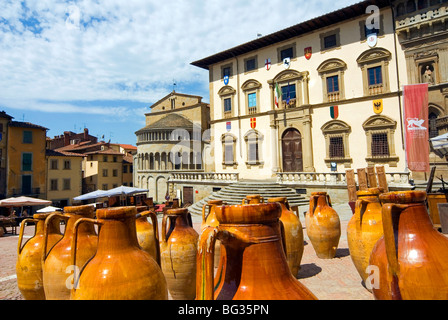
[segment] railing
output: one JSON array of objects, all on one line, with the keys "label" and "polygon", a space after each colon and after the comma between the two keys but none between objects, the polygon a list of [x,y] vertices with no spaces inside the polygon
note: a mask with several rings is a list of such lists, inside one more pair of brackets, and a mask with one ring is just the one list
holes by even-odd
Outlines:
[{"label": "railing", "polygon": [[[324,185],[333,186],[346,186],[346,174],[339,172],[326,173],[304,172],[287,172],[283,173],[277,173],[277,183],[309,186],[320,186]],[[410,188],[412,187],[409,182],[409,177],[410,173],[402,172],[397,172],[395,173],[386,173],[387,182],[389,187],[404,188]],[[355,171],[355,179],[358,184],[357,174]]]},{"label": "railing", "polygon": [[380,94],[383,92],[383,84],[381,83],[382,84],[369,85],[368,90],[369,88],[369,95],[373,95]]},{"label": "railing", "polygon": [[239,173],[207,173],[201,172],[203,173],[185,172],[176,172],[171,174],[168,182],[189,182],[194,183],[194,182],[217,183],[234,183],[238,182],[239,178]]}]

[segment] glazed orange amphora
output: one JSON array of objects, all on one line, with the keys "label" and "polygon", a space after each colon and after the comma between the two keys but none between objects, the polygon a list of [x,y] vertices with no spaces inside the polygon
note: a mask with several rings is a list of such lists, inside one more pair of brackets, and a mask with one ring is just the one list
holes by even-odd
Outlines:
[{"label": "glazed orange amphora", "polygon": [[[156,214],[151,208],[143,207],[137,207],[136,225],[136,229],[138,241],[139,244],[142,249],[150,254],[156,261],[160,266],[160,250],[158,228],[158,223]],[[149,222],[148,218],[151,220]]]},{"label": "glazed orange amphora", "polygon": [[[351,259],[363,281],[365,283],[366,279],[370,273],[367,269],[369,265],[369,261],[372,250],[376,243],[383,235],[383,231],[381,205],[379,198],[380,193],[380,189],[376,188],[370,188],[370,189],[357,192],[357,200],[355,204],[355,210],[354,214],[347,225],[347,238]],[[370,289],[369,283],[367,286]]]},{"label": "glazed orange amphora", "polygon": [[330,259],[335,257],[341,233],[340,219],[336,211],[332,208],[330,196],[325,192],[311,192],[309,211],[306,214],[306,220],[305,218],[307,234],[318,257],[322,259]]},{"label": "glazed orange amphora", "polygon": [[164,214],[162,222],[161,261],[162,270],[166,278],[169,292],[171,296],[174,300],[194,300],[196,292],[195,281],[196,269],[196,255],[199,235],[194,229],[192,223],[190,214],[186,208],[178,208],[174,209],[168,209]]},{"label": "glazed orange amphora", "polygon": [[[49,214],[34,214],[32,218],[22,220],[19,236],[17,255],[16,271],[18,287],[21,293],[26,300],[45,300],[45,294],[43,285],[42,264],[42,255],[43,255],[45,220]],[[47,248],[52,248],[54,244],[58,242],[62,237],[58,219],[54,219],[52,224],[50,224],[46,230],[47,234]],[[27,224],[33,222],[35,225],[35,234],[22,246],[24,231]]]},{"label": "glazed orange amphora", "polygon": [[[74,267],[71,262],[71,249],[74,227],[76,221],[82,218],[93,218],[94,214],[94,207],[91,205],[83,205],[81,206],[72,206],[64,207],[64,213],[54,213],[49,215],[45,222],[46,230],[51,225],[53,219],[60,219],[65,221],[65,230],[62,239],[51,248],[46,255],[48,243],[45,237],[42,259],[43,263],[43,278],[45,294],[47,300],[69,300],[70,296],[71,282],[73,277]],[[95,229],[93,225],[84,225],[78,232],[79,259],[83,264],[94,255],[96,249],[98,239]]]},{"label": "glazed orange amphora", "polygon": [[298,216],[291,210],[288,202],[286,197],[278,197],[274,198],[269,198],[267,203],[273,202],[277,202],[281,204],[282,210],[280,220],[283,226],[284,230],[286,252],[286,256],[289,267],[293,275],[296,277],[300,268],[300,265],[303,254],[304,248],[304,241],[303,228],[300,220]]},{"label": "glazed orange amphora", "polygon": [[372,278],[379,278],[378,285],[373,287],[373,294],[376,299],[413,300],[448,300],[448,239],[433,228],[425,203],[427,193],[423,191],[404,191],[402,192],[391,192],[380,195],[380,200],[382,204],[382,214],[384,237],[379,240],[371,254],[370,265],[376,267],[377,274],[373,273]]},{"label": "glazed orange amphora", "polygon": [[[75,274],[71,296],[71,300],[166,300],[168,296],[165,279],[159,266],[152,256],[142,249],[138,243],[135,223],[137,211],[136,207],[115,207],[111,208],[98,209],[96,215],[98,219],[79,219],[74,226],[74,235],[72,239],[71,252],[72,264],[80,271]],[[92,259],[86,262],[78,260],[80,251],[79,240],[79,232],[84,225],[98,225],[98,244],[97,249]]]},{"label": "glazed orange amphora", "polygon": [[[289,269],[284,252],[280,225],[279,220],[282,211],[280,203],[266,203],[262,204],[221,206],[216,208],[216,215],[219,222],[219,227],[207,227],[200,236],[197,260],[197,273],[196,300],[262,300],[317,299],[310,291],[294,277]],[[214,275],[214,246],[216,239],[220,240],[225,256],[221,255],[222,273],[215,286]]]}]

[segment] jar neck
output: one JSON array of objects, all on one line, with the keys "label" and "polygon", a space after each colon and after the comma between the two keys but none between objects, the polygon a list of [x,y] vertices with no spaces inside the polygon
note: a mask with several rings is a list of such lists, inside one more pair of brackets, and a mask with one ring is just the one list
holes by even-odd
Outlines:
[{"label": "jar neck", "polygon": [[98,252],[102,252],[105,251],[109,252],[112,250],[125,250],[130,248],[139,246],[137,236],[135,219],[131,218],[128,218],[123,220],[101,219],[97,220],[101,223],[99,228],[98,235]]}]

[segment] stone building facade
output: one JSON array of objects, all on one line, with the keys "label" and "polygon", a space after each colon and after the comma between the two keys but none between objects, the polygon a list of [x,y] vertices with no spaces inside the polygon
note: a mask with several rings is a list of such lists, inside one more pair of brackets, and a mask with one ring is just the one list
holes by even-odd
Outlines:
[{"label": "stone building facade", "polygon": [[210,116],[208,103],[202,103],[202,97],[178,93],[173,91],[150,107],[152,112],[145,114],[146,126],[135,133],[137,137],[137,153],[134,157],[134,182],[137,187],[149,189],[148,197],[152,197],[157,202],[164,202],[168,194],[171,198],[180,196],[186,202],[194,202],[193,187],[188,184],[175,187],[168,182],[173,172],[192,172],[199,173],[205,171],[205,163],[203,159],[204,152],[210,139],[209,134],[209,126]]}]

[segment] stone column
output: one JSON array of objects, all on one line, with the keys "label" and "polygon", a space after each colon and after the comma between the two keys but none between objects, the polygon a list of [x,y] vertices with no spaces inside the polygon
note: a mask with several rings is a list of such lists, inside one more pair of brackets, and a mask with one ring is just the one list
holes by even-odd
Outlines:
[{"label": "stone column", "polygon": [[303,140],[303,163],[304,171],[307,172],[314,172],[315,170],[313,160],[312,137],[311,122],[311,118],[312,117],[308,116],[303,120],[303,134],[302,132]]}]

